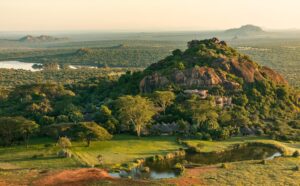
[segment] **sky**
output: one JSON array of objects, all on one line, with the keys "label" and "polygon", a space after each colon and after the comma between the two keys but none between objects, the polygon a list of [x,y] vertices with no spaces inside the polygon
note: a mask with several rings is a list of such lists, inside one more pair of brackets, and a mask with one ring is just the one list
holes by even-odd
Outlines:
[{"label": "sky", "polygon": [[233,28],[248,24],[252,24],[260,26],[266,29],[300,29],[300,0],[0,0],[0,31],[65,31],[69,30],[122,31],[180,31],[209,30]]}]

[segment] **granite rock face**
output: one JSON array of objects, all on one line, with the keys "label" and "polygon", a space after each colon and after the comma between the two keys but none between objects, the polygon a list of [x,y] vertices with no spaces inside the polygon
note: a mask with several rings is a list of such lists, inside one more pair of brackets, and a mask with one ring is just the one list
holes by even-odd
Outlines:
[{"label": "granite rock face", "polygon": [[[242,85],[241,81],[244,83],[252,83],[256,81],[264,81],[262,80],[272,81],[276,84],[287,84],[286,80],[278,73],[267,67],[260,66],[254,62],[247,56],[240,54],[232,48],[227,45],[227,43],[216,38],[211,38],[213,39],[199,41],[195,40],[188,42],[188,48],[185,52],[178,51],[172,55],[163,60],[153,64],[148,68],[151,73],[149,73],[144,77],[140,83],[140,92],[151,92],[157,89],[163,89],[173,85],[187,89],[200,88],[208,88],[219,85],[227,89],[239,89]],[[176,66],[180,63],[180,69]]]}]

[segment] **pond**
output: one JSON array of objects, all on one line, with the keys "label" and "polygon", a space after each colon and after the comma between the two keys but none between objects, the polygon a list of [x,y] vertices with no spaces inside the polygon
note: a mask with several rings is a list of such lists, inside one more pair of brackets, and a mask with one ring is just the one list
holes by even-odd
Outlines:
[{"label": "pond", "polygon": [[176,163],[186,164],[187,162],[190,164],[197,164],[198,166],[215,164],[229,162],[233,162],[249,160],[262,160],[264,159],[269,160],[281,156],[281,153],[277,150],[273,148],[269,147],[261,146],[245,146],[247,147],[242,147],[218,153],[203,153],[187,152],[185,157],[175,159],[171,160],[165,160],[153,163],[146,162],[144,166],[149,167],[151,171],[147,172],[143,172],[140,168],[137,168],[128,173],[129,172],[122,171],[119,173],[110,174],[115,177],[130,177],[134,179],[156,179],[173,178],[178,176],[180,174],[175,170],[173,168]]},{"label": "pond", "polygon": [[15,69],[20,69],[34,71],[39,71],[39,69],[34,69],[32,66],[35,64],[39,64],[37,63],[31,63],[16,61],[0,61],[0,68]]},{"label": "pond", "polygon": [[[18,61],[0,61],[0,68],[13,69],[18,69],[34,71],[39,71],[43,69],[33,68],[33,65],[42,65],[38,63],[30,63]],[[89,68],[97,68],[96,66],[80,65],[69,65],[69,68],[72,69]]]}]

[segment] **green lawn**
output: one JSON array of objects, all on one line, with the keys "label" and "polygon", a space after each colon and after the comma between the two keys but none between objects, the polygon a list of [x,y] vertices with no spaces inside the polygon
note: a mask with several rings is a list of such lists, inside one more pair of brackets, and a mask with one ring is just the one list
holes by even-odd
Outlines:
[{"label": "green lawn", "polygon": [[[59,151],[59,147],[55,147],[55,143],[52,139],[43,138],[41,139],[36,139],[32,140],[28,148],[24,146],[2,147],[0,149],[0,169],[4,169],[27,168],[36,168],[40,169],[47,168],[71,168],[75,167],[80,166],[79,162],[73,159],[66,159],[58,158],[55,154]],[[54,147],[45,147],[44,144],[52,144]]]},{"label": "green lawn", "polygon": [[191,146],[189,147],[194,147],[201,152],[211,152],[216,151],[216,152],[225,150],[231,146],[235,144],[238,144],[252,142],[257,142],[267,144],[272,144],[279,147],[283,149],[285,153],[285,155],[290,155],[297,150],[300,150],[300,142],[291,142],[289,143],[285,142],[281,142],[262,137],[255,137],[249,136],[251,137],[234,137],[230,139],[223,141],[212,141],[192,140],[185,140],[186,145]]},{"label": "green lawn", "polygon": [[[75,154],[75,158],[57,158],[56,154],[60,147],[55,147],[55,141],[47,138],[33,139],[30,144],[29,148],[22,146],[17,146],[6,148],[0,148],[0,169],[36,168],[36,171],[43,169],[64,169],[81,167],[83,162],[90,165],[97,164],[97,155],[103,155],[105,165],[114,165],[133,161],[134,159],[146,157],[158,154],[165,154],[176,150],[181,147],[176,141],[175,137],[168,136],[160,137],[144,137],[140,138],[128,135],[116,135],[112,140],[92,142],[91,147],[86,147],[86,144],[81,142],[74,142],[71,151]],[[213,171],[202,171],[196,172],[192,170],[192,174],[188,172],[182,177],[177,178],[175,180],[195,178],[208,185],[299,185],[300,175],[300,171],[296,171],[296,166],[300,166],[300,158],[286,157],[282,157],[269,161],[265,164],[260,163],[260,161],[244,161],[232,163],[226,163],[226,168],[221,168],[220,164],[214,166]],[[220,151],[224,150],[234,144],[250,142],[257,142],[276,145],[282,147],[290,154],[296,150],[300,150],[300,143],[286,142],[280,142],[260,137],[237,137],[224,141],[214,141],[188,140],[184,141],[187,145],[196,147],[203,152]],[[30,175],[40,176],[38,172],[34,173],[34,170],[22,170],[18,171],[0,171],[0,178],[14,179],[16,174],[22,175],[29,179]],[[146,185],[156,185],[160,184],[165,185],[169,184],[168,180],[163,180],[159,182],[151,180],[145,183],[139,181],[127,183],[130,185],[137,185],[141,184]],[[108,184],[106,180],[100,180],[88,185],[118,185],[119,182],[112,182]],[[52,147],[45,147],[45,144],[52,144]],[[37,159],[32,157],[37,155]]]},{"label": "green lawn", "polygon": [[164,136],[158,137],[145,137],[139,138],[134,136],[124,135],[117,135],[111,141],[96,142],[92,142],[91,147],[86,147],[85,144],[77,143],[72,149],[73,153],[74,153],[89,164],[98,164],[97,157],[99,155],[103,155],[104,163],[110,165],[115,164],[119,164],[128,162],[138,158],[142,158],[152,156],[158,154],[166,154],[173,151],[178,150],[181,146],[175,141],[175,137]]},{"label": "green lawn", "polygon": [[[104,163],[108,165],[125,163],[134,160],[134,159],[146,157],[158,154],[165,154],[168,152],[174,151],[181,147],[181,146],[177,144],[174,137],[146,137],[138,138],[134,136],[126,135],[118,135],[109,141],[100,141],[92,142],[90,147],[86,147],[86,143],[77,142],[73,142],[71,150],[75,156],[75,158],[57,158],[56,154],[60,148],[55,146],[55,141],[45,138],[37,139],[33,139],[30,144],[29,148],[22,146],[17,146],[4,148],[0,148],[0,169],[31,168],[45,169],[52,168],[73,168],[82,166],[83,163],[90,165],[98,164],[97,156],[101,154],[104,160]],[[44,144],[52,144],[54,147],[45,147]]]}]

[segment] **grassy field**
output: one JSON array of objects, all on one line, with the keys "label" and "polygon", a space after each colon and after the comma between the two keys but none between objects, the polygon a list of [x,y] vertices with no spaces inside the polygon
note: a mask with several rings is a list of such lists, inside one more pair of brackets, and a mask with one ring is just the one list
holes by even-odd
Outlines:
[{"label": "grassy field", "polygon": [[[2,181],[11,182],[18,186],[21,182],[25,185],[29,185],[33,180],[38,179],[44,175],[39,171],[43,170],[56,169],[49,172],[51,173],[65,169],[82,167],[82,162],[90,165],[97,164],[97,156],[101,154],[106,165],[114,165],[129,162],[137,158],[141,158],[151,156],[157,154],[165,154],[183,147],[176,143],[175,137],[144,137],[140,138],[128,135],[117,135],[110,141],[106,141],[92,142],[91,147],[86,147],[85,143],[73,142],[72,152],[76,158],[57,158],[56,154],[60,147],[55,147],[55,141],[46,138],[40,139],[35,139],[31,141],[29,148],[22,146],[18,146],[7,148],[0,148],[0,186]],[[189,169],[187,169],[185,174],[181,177],[169,180],[168,179],[159,181],[150,180],[146,181],[138,180],[92,180],[87,182],[86,185],[167,185],[246,185],[299,185],[300,175],[300,171],[297,171],[296,166],[300,166],[300,158],[288,156],[269,160],[265,164],[260,161],[245,161],[230,163],[226,163],[225,169],[220,164]],[[282,147],[286,152],[286,155],[290,155],[296,150],[300,150],[300,143],[286,142],[281,142],[260,137],[237,137],[224,141],[212,141],[190,140],[183,141],[189,146],[196,147],[202,152],[222,151],[234,144],[249,143],[253,142],[258,143],[271,144]],[[52,144],[52,147],[45,147],[45,144]],[[23,179],[16,179],[17,175]]]},{"label": "grassy field", "polygon": [[98,164],[97,157],[98,155],[102,155],[104,160],[104,164],[112,165],[113,164],[119,164],[134,160],[134,159],[152,156],[158,154],[166,154],[173,151],[178,150],[181,146],[177,144],[174,137],[167,137],[169,136],[161,137],[145,137],[139,138],[134,136],[124,135],[115,136],[111,141],[96,142],[92,143],[90,147],[86,147],[85,144],[78,143],[71,149],[74,153],[89,164]]},{"label": "grassy field", "polygon": [[296,151],[296,150],[300,150],[300,143],[298,142],[288,142],[290,143],[285,142],[281,142],[262,137],[254,137],[249,136],[251,137],[234,137],[228,140],[222,141],[214,141],[190,140],[186,140],[184,141],[187,146],[196,148],[198,152],[214,152],[223,151],[231,147],[232,145],[244,143],[253,143],[270,144],[282,149],[285,155],[290,155]]},{"label": "grassy field", "polygon": [[[55,142],[50,139],[36,139],[31,141],[31,145],[27,148],[24,146],[16,146],[3,148],[0,148],[0,169],[21,169],[28,168],[26,169],[32,168],[43,169],[47,168],[51,169],[62,168],[72,168],[80,166],[79,162],[71,158],[67,159],[58,158],[55,154],[59,151],[59,147],[55,147]],[[45,144],[52,144],[54,147],[45,147]]]},{"label": "grassy field", "polygon": [[[97,158],[98,155],[102,155],[104,160],[104,164],[111,165],[125,163],[139,158],[151,156],[157,154],[165,154],[169,152],[174,151],[181,147],[175,141],[175,137],[148,137],[138,138],[134,136],[124,135],[114,136],[113,140],[107,141],[92,142],[90,147],[86,147],[86,143],[73,142],[71,150],[75,157],[76,158],[66,158],[68,159],[57,158],[56,154],[60,148],[55,146],[55,141],[46,138],[42,139],[35,139],[31,141],[31,145],[27,148],[23,146],[17,146],[6,148],[0,148],[0,169],[32,168],[43,169],[51,168],[56,169],[64,168],[62,169],[80,167],[84,164],[93,165],[98,163]],[[45,144],[52,144],[52,147],[45,147]]]},{"label": "grassy field", "polygon": [[198,177],[207,185],[300,185],[300,171],[296,170],[296,166],[300,166],[300,158],[285,157],[283,158],[279,158],[269,161],[265,164],[263,164],[258,161],[247,161],[232,163],[227,164],[227,168],[222,168],[218,167],[213,171],[208,171],[202,174],[196,175]]}]

